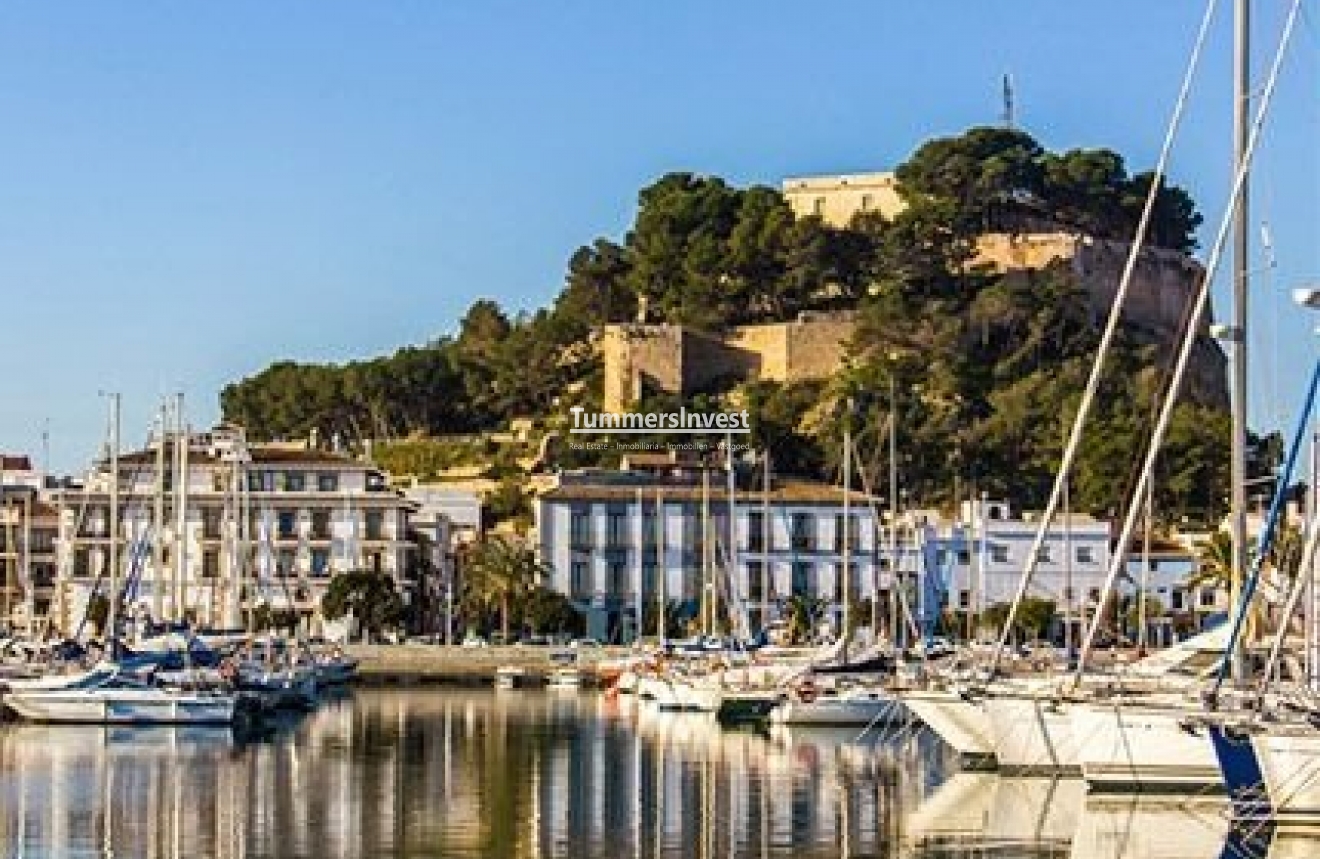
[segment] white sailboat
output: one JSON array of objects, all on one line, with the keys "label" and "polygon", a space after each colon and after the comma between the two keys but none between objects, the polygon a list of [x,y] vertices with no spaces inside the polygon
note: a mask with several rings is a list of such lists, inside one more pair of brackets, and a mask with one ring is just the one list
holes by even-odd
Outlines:
[{"label": "white sailboat", "polygon": [[896,696],[887,690],[866,686],[837,690],[829,689],[803,696],[801,689],[790,695],[770,713],[771,724],[838,726],[865,726],[900,724],[908,722],[907,712]]},{"label": "white sailboat", "polygon": [[96,682],[71,688],[41,689],[10,691],[4,698],[4,703],[20,717],[30,721],[45,723],[156,724],[228,724],[234,721],[236,698],[231,692],[215,690],[193,691],[159,688],[114,672]]}]

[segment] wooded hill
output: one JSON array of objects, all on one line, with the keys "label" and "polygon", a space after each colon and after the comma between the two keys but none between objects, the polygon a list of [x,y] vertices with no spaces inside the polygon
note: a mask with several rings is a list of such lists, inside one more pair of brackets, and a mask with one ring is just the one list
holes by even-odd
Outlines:
[{"label": "wooded hill", "polygon": [[[1049,153],[1022,130],[977,128],[923,144],[896,172],[906,209],[891,220],[863,212],[844,229],[794,214],[778,190],[761,186],[737,188],[716,177],[670,173],[640,192],[635,222],[621,240],[599,237],[570,256],[564,286],[550,307],[511,316],[489,299],[473,303],[456,333],[388,356],[336,365],[281,362],[224,389],[220,398],[225,419],[242,423],[254,438],[339,437],[349,441],[479,432],[504,427],[514,417],[536,417],[553,428],[571,404],[599,405],[601,368],[591,335],[603,323],[634,320],[644,304],[647,318],[717,331],[729,325],[790,319],[803,310],[856,309],[860,325],[847,367],[826,383],[757,384],[707,392],[687,407],[714,407],[733,396],[753,413],[753,444],[770,449],[777,468],[829,479],[837,475],[843,405],[851,397],[854,429],[865,458],[878,473],[883,464],[890,378],[895,383],[901,482],[911,501],[935,505],[982,489],[1029,507],[1043,504],[1104,323],[1065,265],[1009,278],[970,267],[977,235],[1054,227],[1122,241],[1131,238],[1151,177],[1147,172],[1129,176],[1121,156],[1105,149]],[[1130,328],[1123,332],[1082,454],[1073,496],[1077,508],[1110,514],[1124,504],[1172,344]],[[1221,378],[1213,390],[1188,391],[1178,409],[1161,462],[1157,490],[1160,515],[1206,522],[1222,514],[1228,479],[1228,428]],[[1150,242],[1161,247],[1190,253],[1201,218],[1183,189],[1161,188]],[[396,470],[413,470],[405,457],[381,464]],[[390,451],[377,443],[378,460]]]}]

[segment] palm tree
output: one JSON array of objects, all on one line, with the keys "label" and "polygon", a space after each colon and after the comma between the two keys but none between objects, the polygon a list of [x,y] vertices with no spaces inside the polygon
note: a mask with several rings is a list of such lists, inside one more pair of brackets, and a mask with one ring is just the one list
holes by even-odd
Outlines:
[{"label": "palm tree", "polygon": [[504,640],[509,641],[509,620],[513,602],[528,595],[548,576],[549,570],[522,541],[511,537],[498,535],[488,537],[472,546],[463,568],[463,586],[464,598],[477,605],[498,608]]},{"label": "palm tree", "polygon": [[1190,588],[1210,586],[1227,591],[1231,589],[1232,581],[1233,555],[1231,535],[1225,531],[1217,531],[1207,540],[1197,547],[1197,566],[1188,577],[1187,584]]},{"label": "palm tree", "polygon": [[[1233,572],[1233,547],[1230,532],[1220,530],[1216,532],[1198,547],[1196,569],[1187,577],[1187,585],[1194,590],[1208,586],[1232,595],[1236,586],[1240,586],[1241,582],[1235,582]],[[1246,641],[1252,639],[1259,620],[1260,608],[1258,603],[1249,608],[1245,632]],[[1247,545],[1248,565],[1255,553],[1255,540],[1249,540]]]},{"label": "palm tree", "polygon": [[826,608],[826,601],[803,594],[794,594],[788,598],[785,604],[785,613],[788,619],[787,632],[790,642],[794,644],[809,642],[813,639],[819,622],[823,616]]}]

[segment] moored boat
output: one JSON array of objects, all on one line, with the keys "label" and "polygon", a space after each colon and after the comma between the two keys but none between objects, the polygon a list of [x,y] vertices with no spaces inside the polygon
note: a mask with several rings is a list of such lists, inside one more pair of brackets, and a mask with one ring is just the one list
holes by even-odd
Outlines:
[{"label": "moored boat", "polygon": [[180,690],[155,687],[115,673],[96,684],[76,688],[12,690],[4,699],[4,704],[24,720],[47,723],[165,724],[224,724],[233,723],[237,698],[232,693],[216,690]]}]

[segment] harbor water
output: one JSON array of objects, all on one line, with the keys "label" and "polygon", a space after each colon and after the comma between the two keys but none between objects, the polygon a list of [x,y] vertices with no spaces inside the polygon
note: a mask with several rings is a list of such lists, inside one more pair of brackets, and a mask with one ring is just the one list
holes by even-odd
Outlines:
[{"label": "harbor water", "polygon": [[0,725],[0,837],[8,857],[225,857],[708,857],[923,857],[937,859],[1068,857],[1072,859],[1193,859],[1235,855],[1274,859],[1315,856],[1317,842],[1304,838],[1230,833],[1224,804],[1214,797],[1152,798],[1088,796],[1081,780],[960,772],[938,740],[920,729],[860,734],[858,729],[721,730],[708,716],[660,713],[626,697],[615,699],[594,692],[418,688],[358,690],[256,737],[236,737],[227,729]]}]

